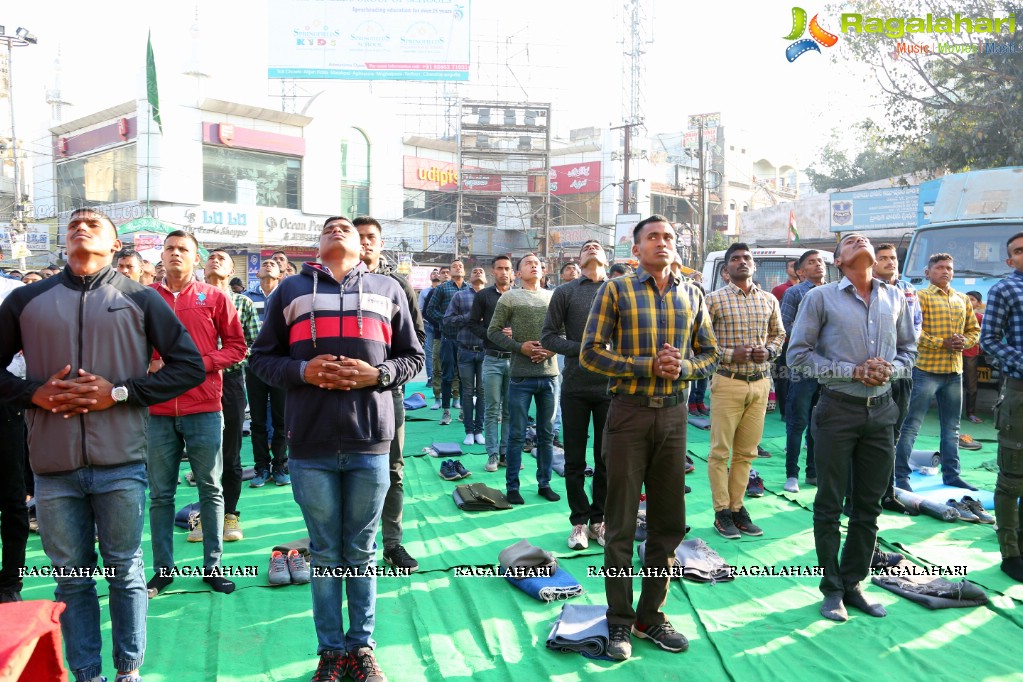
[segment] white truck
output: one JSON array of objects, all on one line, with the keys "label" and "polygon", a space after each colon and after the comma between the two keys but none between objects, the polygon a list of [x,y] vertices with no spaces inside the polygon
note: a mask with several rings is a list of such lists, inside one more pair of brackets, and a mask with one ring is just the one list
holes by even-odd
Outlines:
[{"label": "white truck", "polygon": [[[781,248],[764,248],[753,246],[751,250],[756,266],[754,281],[764,290],[769,292],[776,286],[787,281],[786,267],[788,262],[796,259],[808,249],[787,247]],[[725,284],[721,272],[724,265],[725,251],[717,251],[707,254],[702,274],[704,290],[708,292],[721,288]],[[833,252],[825,247],[818,250],[823,257],[827,266],[826,282],[837,282],[841,277],[840,273],[833,263]]]}]

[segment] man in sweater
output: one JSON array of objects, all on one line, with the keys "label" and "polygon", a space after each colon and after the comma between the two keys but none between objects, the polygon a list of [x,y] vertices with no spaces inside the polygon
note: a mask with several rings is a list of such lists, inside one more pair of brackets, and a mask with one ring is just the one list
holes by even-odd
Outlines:
[{"label": "man in sweater", "polygon": [[[592,303],[598,289],[606,279],[607,255],[597,240],[589,240],[581,247],[580,256],[582,275],[555,289],[547,312],[541,337],[541,345],[565,357],[562,398],[563,405],[565,464],[564,474],[572,527],[568,542],[570,548],[576,550],[587,549],[589,539],[596,539],[601,546],[605,544],[603,515],[607,481],[605,464],[602,455],[602,437],[610,401],[607,377],[583,368],[579,363],[580,344]],[[591,418],[594,432],[593,501],[588,501],[585,487],[585,474],[588,434]]]},{"label": "man in sweater", "polygon": [[[328,217],[319,239],[319,263],[306,263],[299,274],[286,279],[270,300],[265,321],[251,355],[250,365],[268,384],[287,388],[289,409],[286,419],[294,497],[301,509],[310,537],[312,568],[311,590],[319,663],[314,680],[341,680],[346,673],[356,680],[380,681],[385,680],[373,654],[376,598],[375,537],[389,483],[389,453],[394,427],[392,390],[406,383],[423,368],[424,357],[404,292],[391,277],[369,273],[360,258],[360,234],[347,217]],[[342,604],[347,603],[349,629],[344,631]]]},{"label": "man in sweater", "polygon": [[[557,501],[561,497],[550,488],[553,456],[554,381],[558,374],[555,353],[544,348],[539,341],[552,293],[541,288],[542,265],[537,255],[529,254],[519,259],[517,270],[522,288],[509,291],[500,297],[487,330],[488,337],[494,344],[511,353],[510,380],[508,395],[511,428],[508,445],[506,478],[507,498],[511,504],[525,504],[519,489],[519,473],[528,412],[531,400],[536,402],[537,460],[537,474],[538,494],[549,501]],[[511,327],[512,336],[505,335],[505,327]]]}]

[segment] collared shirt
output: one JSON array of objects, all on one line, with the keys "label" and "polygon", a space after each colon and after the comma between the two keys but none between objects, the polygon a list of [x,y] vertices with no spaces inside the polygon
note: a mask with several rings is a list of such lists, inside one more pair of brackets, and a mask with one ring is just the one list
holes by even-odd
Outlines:
[{"label": "collared shirt", "polygon": [[792,331],[792,326],[797,314],[800,304],[806,293],[816,287],[811,280],[804,280],[804,281],[790,287],[785,293],[782,299],[781,308],[781,317],[783,325],[785,331],[791,339]]},{"label": "collared shirt", "polygon": [[[703,293],[699,288],[671,274],[668,286],[662,295],[652,275],[642,270],[633,274],[609,280],[602,285],[594,299],[581,343],[580,362],[585,369],[612,377],[610,391],[636,395],[660,396],[677,394],[684,390],[687,380],[704,378],[713,373],[719,355],[718,346]],[[682,356],[680,377],[674,381],[656,376],[653,368],[657,354],[665,343],[679,349]]]},{"label": "collared shirt", "polygon": [[981,335],[981,343],[986,353],[998,359],[1002,372],[1008,376],[1018,379],[1023,379],[1023,272],[1014,271],[992,287],[988,294],[988,300],[984,314]]},{"label": "collared shirt", "polygon": [[[720,364],[732,371],[744,374],[754,374],[768,371],[772,360],[780,354],[786,335],[782,325],[779,303],[775,297],[766,293],[754,283],[747,294],[732,282],[727,285],[707,295],[706,301],[719,347],[721,351]],[[769,356],[767,361],[758,363],[751,361],[739,363],[733,361],[733,348],[741,345],[762,345],[767,348]]]},{"label": "collared shirt", "polygon": [[[255,309],[253,302],[246,295],[236,293],[232,291],[230,297],[238,312],[246,344],[250,349],[258,335],[260,326],[260,321]],[[244,359],[228,368],[224,371],[230,372],[242,369],[247,365],[247,360]]]},{"label": "collared shirt", "polygon": [[260,284],[252,289],[244,292],[244,295],[250,299],[258,316],[260,323],[265,322],[266,305],[272,295],[278,290],[276,286],[269,294],[265,294]]},{"label": "collared shirt", "polygon": [[787,362],[790,367],[801,369],[830,389],[862,397],[881,395],[890,391],[890,385],[868,386],[853,378],[856,366],[873,357],[880,357],[894,365],[893,379],[910,377],[916,354],[916,345],[911,318],[903,295],[895,286],[873,279],[869,301],[864,302],[848,278],[844,277],[840,282],[819,286],[808,292],[801,302],[789,343]]},{"label": "collared shirt", "polygon": [[470,315],[473,306],[473,302],[478,292],[470,286],[457,292],[453,297],[444,316],[444,324],[450,328],[457,329],[456,339],[461,348],[484,348],[483,339],[476,335],[469,325]]},{"label": "collared shirt", "polygon": [[950,287],[947,292],[932,284],[918,291],[918,295],[923,316],[923,328],[918,341],[919,353],[916,365],[920,370],[939,374],[962,373],[962,351],[944,348],[942,344],[944,339],[955,334],[961,334],[965,336],[964,348],[971,348],[979,342],[980,330],[975,314],[967,296],[954,290]]},{"label": "collared shirt", "polygon": [[440,332],[445,338],[455,338],[456,334],[454,330],[447,330],[443,328],[443,319],[451,300],[457,292],[469,286],[468,281],[464,279],[461,288],[452,280],[443,283],[435,289],[430,301],[427,305],[427,310],[423,310],[423,316],[433,325],[435,333]]}]

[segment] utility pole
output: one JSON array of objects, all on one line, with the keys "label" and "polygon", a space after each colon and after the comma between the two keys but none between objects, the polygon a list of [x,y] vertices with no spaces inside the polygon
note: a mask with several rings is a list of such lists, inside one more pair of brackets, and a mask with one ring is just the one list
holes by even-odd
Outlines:
[{"label": "utility pole", "polygon": [[620,126],[611,127],[611,130],[617,130],[621,129],[625,130],[624,147],[623,193],[622,206],[622,213],[626,214],[630,213],[631,203],[631,186],[630,173],[631,151],[631,143],[632,129],[643,125],[642,121],[637,122],[627,123]]}]

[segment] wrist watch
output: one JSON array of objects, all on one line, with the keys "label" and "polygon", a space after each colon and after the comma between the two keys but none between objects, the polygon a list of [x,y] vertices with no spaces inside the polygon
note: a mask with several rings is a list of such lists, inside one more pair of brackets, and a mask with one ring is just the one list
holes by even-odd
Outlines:
[{"label": "wrist watch", "polygon": [[384,363],[376,367],[379,372],[377,383],[377,389],[383,389],[391,383],[391,377],[389,369]]},{"label": "wrist watch", "polygon": [[129,396],[128,390],[124,385],[113,387],[111,391],[111,398],[117,403],[121,403],[126,402]]}]

